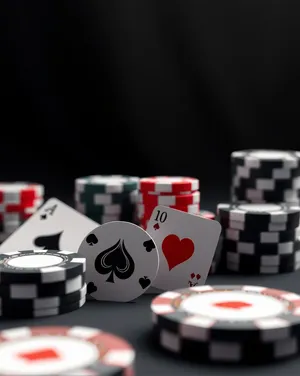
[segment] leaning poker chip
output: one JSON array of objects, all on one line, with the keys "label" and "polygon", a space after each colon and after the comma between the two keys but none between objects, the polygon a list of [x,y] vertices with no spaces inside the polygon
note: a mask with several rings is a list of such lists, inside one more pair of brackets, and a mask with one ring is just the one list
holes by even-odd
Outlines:
[{"label": "leaning poker chip", "polygon": [[5,253],[0,254],[0,280],[2,284],[21,283],[50,284],[55,282],[64,281],[84,274],[86,269],[86,258],[77,253],[73,253],[68,251],[46,250],[22,250],[13,252]]},{"label": "leaning poker chip", "polygon": [[200,191],[196,191],[189,194],[177,195],[163,195],[165,196],[154,195],[151,193],[140,193],[138,197],[138,203],[139,203],[152,206],[164,205],[171,206],[185,206],[195,204],[199,204],[200,202]]},{"label": "leaning poker chip", "polygon": [[242,231],[234,229],[230,229],[228,228],[223,231],[225,240],[226,239],[243,242],[258,243],[281,243],[294,241],[299,238],[300,232],[300,227],[297,227],[296,229],[288,231],[282,232],[284,231],[278,232],[262,232],[246,231]]},{"label": "leaning poker chip", "polygon": [[163,192],[172,193],[191,192],[199,190],[199,180],[195,178],[189,177],[177,177],[158,176],[154,177],[149,177],[141,178],[139,182],[139,190],[142,192]]},{"label": "leaning poker chip", "polygon": [[87,286],[86,284],[79,290],[66,295],[55,296],[43,298],[29,299],[18,299],[4,298],[0,297],[0,308],[5,307],[2,309],[9,309],[10,311],[15,310],[33,311],[36,310],[52,308],[57,307],[64,305],[68,305],[72,303],[77,302],[85,297],[87,293]]},{"label": "leaning poker chip", "polygon": [[294,293],[260,286],[224,285],[205,285],[166,292],[154,298],[151,304],[153,324],[171,331],[186,339],[193,339],[199,342],[204,342],[216,340],[233,342],[248,341],[254,341],[263,343],[286,339],[300,334],[300,296]]},{"label": "leaning poker chip", "polygon": [[246,226],[255,227],[260,229],[265,228],[267,229],[270,223],[287,223],[291,227],[295,227],[299,226],[300,220],[300,206],[294,206],[283,203],[255,204],[243,203],[241,204],[218,204],[217,209],[218,215],[222,218],[232,221],[244,222]]},{"label": "leaning poker chip", "polygon": [[288,168],[272,166],[268,166],[268,168],[260,168],[254,167],[256,168],[247,167],[243,165],[239,164],[235,164],[233,159],[231,165],[231,169],[232,177],[237,178],[251,179],[267,179],[286,180],[290,179],[295,180],[299,179],[300,173],[300,165],[295,168]]},{"label": "leaning poker chip", "polygon": [[204,362],[213,362],[248,364],[257,364],[281,360],[297,355],[300,349],[298,337],[293,337],[282,340],[275,341],[267,343],[259,343],[234,341],[230,342],[213,340],[208,342],[199,342],[193,338],[183,338],[178,334],[154,325],[153,332],[153,340],[157,343],[165,350],[188,359]]},{"label": "leaning poker chip", "polygon": [[75,179],[75,188],[77,192],[83,192],[91,194],[100,193],[119,193],[131,191],[136,190],[138,186],[139,178],[130,176],[122,175],[94,175]]},{"label": "leaning poker chip", "polygon": [[85,283],[85,276],[81,275],[68,280],[43,284],[24,283],[16,284],[15,283],[9,284],[0,284],[0,294],[1,298],[18,299],[32,299],[46,297],[53,297],[70,294],[81,289]]},{"label": "leaning poker chip", "polygon": [[[71,327],[63,326],[57,326],[41,327],[37,326],[35,327],[20,327],[4,330],[0,332],[0,357],[2,360],[0,366],[0,375],[26,375],[30,376],[37,375],[95,375],[116,375],[133,376],[135,364],[135,351],[131,345],[123,339],[117,336],[95,328],[76,326]],[[36,359],[38,355],[44,361],[36,362],[30,362],[29,359]]]},{"label": "leaning poker chip", "polygon": [[23,319],[40,317],[55,316],[72,312],[80,308],[84,305],[86,301],[86,297],[83,297],[81,300],[72,302],[68,304],[55,307],[51,307],[43,309],[33,310],[28,310],[22,309],[18,310],[14,309],[11,310],[8,306],[4,306],[0,307],[0,316],[8,318],[21,318]]},{"label": "leaning poker chip", "polygon": [[236,164],[240,164],[252,168],[260,168],[272,166],[275,166],[279,168],[295,168],[299,167],[300,163],[300,152],[296,151],[270,150],[250,149],[248,150],[236,151],[231,154],[231,161]]},{"label": "leaning poker chip", "polygon": [[295,241],[286,242],[282,243],[259,243],[241,242],[228,239],[223,239],[223,248],[225,251],[248,255],[283,255],[292,254],[300,249],[300,241],[298,237]]}]

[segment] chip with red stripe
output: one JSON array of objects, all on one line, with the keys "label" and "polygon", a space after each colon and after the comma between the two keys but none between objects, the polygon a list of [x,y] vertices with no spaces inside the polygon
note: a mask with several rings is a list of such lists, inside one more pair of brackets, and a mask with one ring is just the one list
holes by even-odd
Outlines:
[{"label": "chip with red stripe", "polygon": [[193,192],[199,190],[199,186],[200,184],[199,179],[190,177],[177,177],[159,176],[154,177],[149,177],[141,178],[139,182],[139,190],[142,192],[149,192],[156,193],[154,192],[163,193],[174,193],[178,194],[187,193]]}]

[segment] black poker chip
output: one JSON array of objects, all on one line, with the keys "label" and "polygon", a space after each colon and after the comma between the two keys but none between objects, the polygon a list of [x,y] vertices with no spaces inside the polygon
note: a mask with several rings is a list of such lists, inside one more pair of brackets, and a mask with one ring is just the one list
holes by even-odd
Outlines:
[{"label": "black poker chip", "polygon": [[299,228],[293,230],[281,232],[263,232],[247,231],[243,231],[232,229],[226,228],[223,232],[225,239],[235,240],[240,242],[261,243],[274,244],[279,243],[290,242],[294,242],[299,236],[299,232],[300,232]]}]

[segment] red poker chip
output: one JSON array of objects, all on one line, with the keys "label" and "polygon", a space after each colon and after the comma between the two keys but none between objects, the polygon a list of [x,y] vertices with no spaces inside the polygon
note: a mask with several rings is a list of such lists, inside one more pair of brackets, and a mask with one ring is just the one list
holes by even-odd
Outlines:
[{"label": "red poker chip", "polygon": [[141,203],[147,205],[156,206],[160,205],[171,206],[182,206],[196,204],[200,203],[200,194],[199,190],[189,194],[175,195],[160,195],[154,194],[150,192],[149,193],[143,192],[145,193],[140,193],[138,197],[138,203]]},{"label": "red poker chip", "polygon": [[187,192],[193,192],[199,190],[199,180],[195,178],[189,177],[175,177],[159,176],[151,177],[141,178],[139,182],[139,191],[144,192],[176,193]]},{"label": "red poker chip", "polygon": [[134,376],[135,352],[132,346],[125,340],[112,334],[104,332],[99,329],[79,326],[69,327],[50,326],[48,327],[19,327],[1,331],[0,334],[0,375],[37,375],[41,374],[54,375],[62,374],[67,375],[85,375],[120,374],[128,376]]},{"label": "red poker chip", "polygon": [[0,182],[0,203],[18,203],[20,204],[29,200],[30,201],[44,196],[44,186],[40,184],[24,182]]},{"label": "red poker chip", "polygon": [[204,210],[200,210],[198,214],[196,214],[207,219],[215,220],[216,218],[216,217],[215,213],[208,211]]},{"label": "red poker chip", "polygon": [[11,203],[6,204],[4,203],[0,203],[0,213],[18,213],[31,214],[35,211],[42,205],[44,201],[43,198],[37,198],[37,199],[25,201],[19,204]]}]

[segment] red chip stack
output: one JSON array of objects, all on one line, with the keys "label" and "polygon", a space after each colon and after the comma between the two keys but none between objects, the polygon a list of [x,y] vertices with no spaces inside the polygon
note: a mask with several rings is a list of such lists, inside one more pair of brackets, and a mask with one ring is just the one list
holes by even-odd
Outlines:
[{"label": "red chip stack", "polygon": [[200,209],[200,200],[201,196],[199,190],[200,184],[198,179],[189,177],[168,177],[159,176],[155,177],[141,178],[139,184],[139,190],[137,208],[137,216],[139,223],[142,228],[146,229],[149,220],[155,207],[159,205],[162,205],[179,210],[193,214],[198,214]]}]

